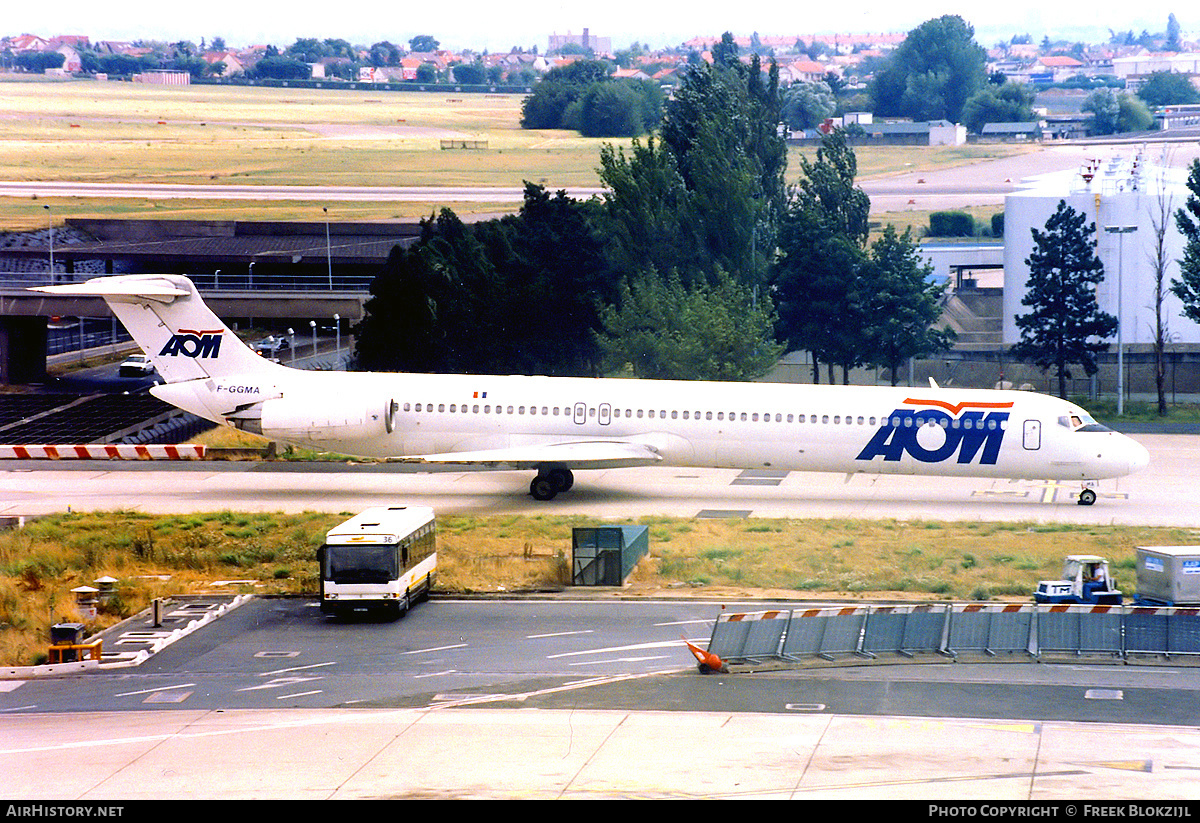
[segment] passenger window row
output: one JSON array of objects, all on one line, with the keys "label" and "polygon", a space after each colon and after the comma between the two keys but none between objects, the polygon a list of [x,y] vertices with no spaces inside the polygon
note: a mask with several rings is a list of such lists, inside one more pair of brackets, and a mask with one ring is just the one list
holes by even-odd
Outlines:
[{"label": "passenger window row", "polygon": [[[875,426],[881,424],[909,428],[915,426],[938,425],[944,428],[987,429],[1006,428],[1005,423],[992,418],[986,420],[960,419],[949,419],[943,416],[926,418],[919,414],[878,418],[873,416],[797,414],[791,413],[714,411],[625,409],[613,408],[611,414],[614,419],[669,419],[752,422],[780,422],[806,424],[861,425]],[[475,404],[406,403],[402,404],[405,412],[477,414],[510,414],[572,417],[573,407]],[[588,407],[588,417],[596,417],[596,407]]]}]

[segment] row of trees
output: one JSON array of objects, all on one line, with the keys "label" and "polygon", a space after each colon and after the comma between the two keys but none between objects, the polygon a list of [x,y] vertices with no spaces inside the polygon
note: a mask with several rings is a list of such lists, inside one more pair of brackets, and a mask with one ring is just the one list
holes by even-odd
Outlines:
[{"label": "row of trees", "polygon": [[[599,173],[607,191],[603,197],[580,201],[527,184],[523,207],[517,215],[467,224],[447,210],[424,223],[421,239],[407,250],[396,250],[374,285],[364,321],[356,330],[358,367],[373,369],[593,375],[626,372],[637,376],[690,379],[750,379],[766,373],[785,346],[811,350],[821,363],[842,366],[842,381],[855,365],[878,365],[895,371],[908,356],[927,354],[948,344],[947,333],[929,328],[937,319],[939,290],[930,286],[911,237],[888,229],[873,245],[866,240],[867,197],[854,185],[855,159],[841,132],[829,136],[814,160],[804,162],[794,197],[786,184],[786,146],[778,130],[782,101],[777,68],[739,61],[735,46],[720,52],[717,63],[697,65],[686,73],[650,138],[636,139],[628,149],[604,146]],[[808,310],[824,298],[827,309],[820,318]]]},{"label": "row of trees", "polygon": [[655,129],[662,118],[664,96],[659,86],[652,82],[613,78],[609,72],[609,64],[595,60],[580,60],[551,70],[539,81],[533,93],[523,102],[521,124],[526,129],[571,129],[591,137],[637,136]]},{"label": "row of trees", "polygon": [[[641,377],[732,380],[759,377],[788,348],[813,353],[813,380],[847,381],[852,368],[869,365],[889,370],[893,384],[908,358],[931,355],[951,345],[953,334],[937,326],[942,289],[930,283],[911,236],[886,227],[872,242],[868,230],[869,200],[855,184],[856,158],[842,131],[827,135],[814,157],[802,159],[797,182],[787,186],[785,146],[776,126],[785,105],[776,69],[741,63],[729,39],[714,64],[693,66],[666,107],[655,134],[624,149],[603,147],[600,172],[607,194],[584,202],[528,184],[522,209],[514,216],[466,224],[448,210],[424,223],[421,239],[408,250],[397,249],[374,284],[365,319],[356,330],[358,367],[384,370],[593,375],[625,372]],[[1064,395],[1073,364],[1093,375],[1117,320],[1098,310],[1094,294],[1104,270],[1095,256],[1094,228],[1064,203],[1035,239],[1017,356],[1056,373]],[[1200,166],[1196,163],[1188,183],[1194,195],[1175,217],[1188,242],[1181,278],[1172,285],[1192,317],[1200,320]]]},{"label": "row of trees", "polygon": [[[354,46],[347,40],[335,38],[300,38],[282,50],[274,46],[267,46],[263,57],[247,70],[247,76],[264,79],[308,79],[311,75],[310,64],[324,62],[327,76],[356,81],[361,66],[398,66],[405,54],[435,52],[440,42],[428,35],[418,35],[409,40],[407,49],[387,41],[380,41],[367,48]],[[225,52],[225,40],[215,36],[211,43],[186,41],[168,43],[155,41],[136,41],[135,45],[146,52],[137,54],[109,53],[85,45],[79,48],[82,71],[89,74],[104,73],[115,76],[124,76],[154,70],[187,71],[195,78],[224,75],[228,67],[223,61],[209,63],[201,56],[207,52]],[[480,58],[453,65],[455,82],[467,84],[502,83],[506,78],[506,69],[500,66],[485,66]],[[65,58],[61,53],[51,52],[24,52],[10,57],[13,65],[31,74],[62,67]],[[527,85],[535,80],[533,69],[521,69],[508,74],[508,81]],[[418,81],[434,82],[438,79],[434,66],[427,64],[418,70]]]},{"label": "row of trees", "polygon": [[[876,72],[869,89],[872,109],[877,115],[909,117],[917,121],[942,119],[962,123],[977,133],[988,123],[1033,120],[1034,90],[1026,85],[1005,82],[1003,75],[986,75],[986,52],[974,40],[974,29],[959,16],[948,15],[925,22],[907,34],[904,42]],[[1185,75],[1165,71],[1153,73],[1134,96],[1109,87],[1097,89],[1085,101],[1081,110],[1092,114],[1093,132],[1100,134],[1142,130],[1153,127],[1152,107],[1200,102],[1200,94]]]}]

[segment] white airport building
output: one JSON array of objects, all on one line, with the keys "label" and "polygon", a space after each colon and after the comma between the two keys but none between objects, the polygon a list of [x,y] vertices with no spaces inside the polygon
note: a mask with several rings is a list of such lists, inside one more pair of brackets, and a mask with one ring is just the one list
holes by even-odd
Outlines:
[{"label": "white airport building", "polygon": [[1181,301],[1168,291],[1172,280],[1179,277],[1179,260],[1183,255],[1183,241],[1175,221],[1175,214],[1187,201],[1186,171],[1150,163],[1146,153],[1131,150],[1127,156],[1091,161],[1076,170],[1039,176],[1023,180],[1017,190],[1006,197],[1002,339],[1006,347],[1020,340],[1014,317],[1029,311],[1021,302],[1026,295],[1029,272],[1028,259],[1033,250],[1032,228],[1042,231],[1062,200],[1096,226],[1096,251],[1105,268],[1105,277],[1096,290],[1100,309],[1117,317],[1121,325],[1120,344],[1145,351],[1155,340],[1154,292],[1157,227],[1165,225],[1166,295],[1164,311],[1171,346],[1200,345],[1200,325],[1183,317]]}]

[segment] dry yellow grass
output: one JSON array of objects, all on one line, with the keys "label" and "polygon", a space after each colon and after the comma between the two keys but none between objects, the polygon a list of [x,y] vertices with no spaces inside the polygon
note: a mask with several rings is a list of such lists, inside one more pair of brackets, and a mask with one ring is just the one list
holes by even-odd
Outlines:
[{"label": "dry yellow grass", "polygon": [[[1110,558],[1119,586],[1132,592],[1135,546],[1196,543],[1196,530],[1105,526],[1084,527],[1024,524],[827,520],[706,520],[659,518],[641,522],[650,526],[650,551],[623,588],[606,590],[610,595],[635,596],[787,597],[818,601],[888,599],[943,600],[1029,600],[1038,579],[1057,577],[1066,553],[1096,553]],[[153,597],[211,591],[217,581],[250,580],[220,591],[314,595],[318,589],[315,553],[326,531],[351,513],[216,513],[166,516],[126,512],[51,515],[0,535],[0,664],[29,664],[45,653],[51,623],[75,619],[70,589],[106,575],[119,579],[117,600],[92,628],[99,628],[145,608]],[[596,523],[585,517],[538,516],[440,517],[438,590],[453,593],[504,593],[561,588],[569,582],[572,527]]]},{"label": "dry yellow grass", "polygon": [[[277,184],[383,186],[521,186],[526,180],[555,188],[598,185],[599,150],[605,142],[628,145],[628,141],[586,138],[565,130],[530,131],[519,128],[521,96],[283,88],[194,86],[174,88],[88,81],[6,82],[0,77],[0,179],[126,182]],[[324,203],[228,200],[222,201],[0,198],[0,227],[21,231],[45,225],[42,205],[51,205],[55,218],[116,216],[191,219],[314,219]],[[1037,149],[1019,146],[966,146],[962,147],[864,147],[857,150],[860,177],[945,167]],[[514,203],[339,203],[335,213],[338,220],[407,220],[429,215],[445,204],[461,214],[508,212]],[[441,150],[443,136],[487,140],[488,150]],[[798,174],[800,155],[814,153],[815,147],[789,148],[789,182]]]}]

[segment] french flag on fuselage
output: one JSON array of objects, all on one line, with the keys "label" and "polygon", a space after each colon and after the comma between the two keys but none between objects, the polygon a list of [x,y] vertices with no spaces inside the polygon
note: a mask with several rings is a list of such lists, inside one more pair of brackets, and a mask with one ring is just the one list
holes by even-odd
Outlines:
[{"label": "french flag on fuselage", "polygon": [[475,391],[473,395],[473,399],[486,399],[487,395],[487,391]]}]

